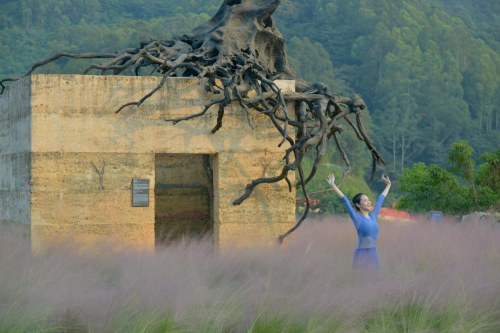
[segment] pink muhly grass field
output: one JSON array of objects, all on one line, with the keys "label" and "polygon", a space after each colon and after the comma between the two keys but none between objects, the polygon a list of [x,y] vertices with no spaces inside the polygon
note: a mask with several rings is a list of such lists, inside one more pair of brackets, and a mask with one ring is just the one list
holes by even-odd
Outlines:
[{"label": "pink muhly grass field", "polygon": [[432,332],[488,332],[500,328],[500,230],[487,225],[434,224],[428,221],[408,222],[381,222],[378,249],[380,270],[377,275],[363,275],[354,273],[351,268],[352,255],[357,243],[356,233],[350,221],[339,216],[305,221],[303,226],[281,246],[264,249],[249,249],[218,254],[208,240],[186,240],[166,248],[158,248],[155,255],[143,253],[114,253],[105,247],[87,255],[70,243],[54,248],[40,256],[31,256],[24,240],[10,236],[1,237],[0,245],[0,332],[50,331],[91,332],[236,332],[403,332],[425,331]]}]

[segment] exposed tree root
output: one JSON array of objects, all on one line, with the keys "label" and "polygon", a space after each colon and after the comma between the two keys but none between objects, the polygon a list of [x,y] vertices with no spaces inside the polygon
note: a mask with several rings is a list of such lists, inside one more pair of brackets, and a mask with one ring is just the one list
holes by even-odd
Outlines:
[{"label": "exposed tree root", "polygon": [[[164,75],[156,88],[136,102],[132,102],[122,105],[116,112],[130,106],[139,106],[163,86],[167,78],[172,76],[197,77],[199,83],[204,82],[207,92],[221,96],[207,104],[201,112],[185,117],[165,120],[174,124],[202,116],[213,106],[218,106],[218,116],[212,134],[222,128],[225,107],[236,101],[245,112],[249,125],[253,127],[250,109],[268,117],[283,138],[279,145],[289,144],[284,155],[285,164],[278,176],[255,179],[247,186],[244,194],[232,203],[239,206],[250,196],[254,188],[264,183],[273,183],[285,180],[291,192],[292,187],[287,172],[298,170],[300,176],[296,186],[300,186],[306,199],[306,211],[293,228],[279,237],[279,242],[299,227],[307,217],[310,208],[307,184],[313,179],[327,149],[328,140],[333,136],[337,146],[348,168],[340,183],[342,183],[350,169],[349,160],[336,135],[344,130],[338,123],[342,118],[353,128],[358,138],[365,142],[373,157],[372,180],[375,173],[377,162],[386,164],[374,147],[363,126],[361,113],[365,108],[365,102],[357,96],[347,98],[331,93],[323,83],[309,83],[298,77],[288,64],[285,48],[285,41],[276,27],[272,15],[282,0],[225,0],[212,19],[196,28],[191,33],[169,40],[153,40],[138,47],[125,49],[112,54],[104,53],[75,54],[61,53],[35,64],[24,77],[29,75],[37,68],[63,57],[79,59],[90,59],[109,58],[108,62],[90,65],[83,74],[95,71],[101,75],[118,75],[128,70],[134,75],[140,75],[141,69],[148,67]],[[316,157],[310,174],[305,178],[301,163],[308,149],[316,148]],[[278,79],[296,80],[296,92],[283,94],[274,81]],[[5,90],[4,83],[16,81],[20,78],[8,78],[0,81],[1,93]],[[286,103],[295,103],[295,112],[290,114]],[[356,114],[356,125],[348,118],[351,113]],[[296,139],[289,135],[291,127],[293,135],[297,129]],[[257,96],[249,97],[251,90]]]}]

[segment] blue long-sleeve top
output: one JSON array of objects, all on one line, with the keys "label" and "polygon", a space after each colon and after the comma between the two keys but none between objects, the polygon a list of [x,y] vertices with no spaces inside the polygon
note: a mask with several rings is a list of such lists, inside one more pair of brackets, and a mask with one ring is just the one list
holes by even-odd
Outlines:
[{"label": "blue long-sleeve top", "polygon": [[385,198],[385,196],[381,194],[378,198],[373,210],[369,214],[369,219],[354,210],[349,200],[344,196],[340,199],[343,203],[347,210],[353,222],[356,229],[359,241],[357,248],[369,248],[376,247],[377,239],[378,239],[379,227],[377,223],[377,218],[381,207]]}]

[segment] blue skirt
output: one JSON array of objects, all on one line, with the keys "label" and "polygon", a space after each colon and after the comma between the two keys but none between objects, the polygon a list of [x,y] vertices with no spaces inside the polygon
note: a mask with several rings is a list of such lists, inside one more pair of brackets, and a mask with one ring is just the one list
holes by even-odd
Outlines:
[{"label": "blue skirt", "polygon": [[378,271],[379,268],[377,252],[375,247],[370,248],[359,248],[355,250],[352,265],[354,270],[371,270]]}]

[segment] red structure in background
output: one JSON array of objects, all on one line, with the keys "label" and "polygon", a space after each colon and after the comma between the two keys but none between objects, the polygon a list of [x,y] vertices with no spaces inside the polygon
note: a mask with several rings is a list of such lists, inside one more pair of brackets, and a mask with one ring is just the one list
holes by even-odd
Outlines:
[{"label": "red structure in background", "polygon": [[393,209],[385,208],[382,207],[380,210],[378,217],[384,217],[401,218],[410,219],[410,214],[407,212],[397,210]]},{"label": "red structure in background", "polygon": [[[306,206],[306,200],[303,198],[296,198],[296,203],[304,207]],[[318,199],[310,199],[309,202],[311,206],[315,206],[320,205],[321,201]]]}]

